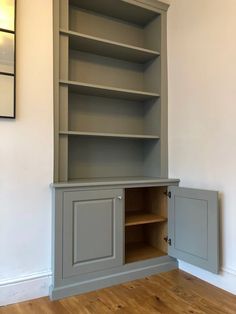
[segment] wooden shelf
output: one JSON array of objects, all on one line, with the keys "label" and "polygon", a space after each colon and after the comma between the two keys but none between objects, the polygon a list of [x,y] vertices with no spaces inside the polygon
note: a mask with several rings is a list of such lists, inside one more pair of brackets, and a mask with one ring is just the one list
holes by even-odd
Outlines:
[{"label": "wooden shelf", "polygon": [[72,92],[93,96],[98,96],[112,98],[125,99],[129,100],[142,101],[154,99],[158,98],[161,96],[159,94],[133,90],[117,88],[113,87],[85,83],[73,81],[68,81],[62,80],[61,79],[60,84],[68,86],[70,91]]},{"label": "wooden shelf", "polygon": [[151,135],[146,135],[128,134],[124,134],[110,133],[106,133],[88,132],[84,132],[66,131],[60,131],[61,136],[62,135],[80,136],[84,136],[101,137],[108,137],[117,138],[136,139],[141,139],[158,140],[159,138],[159,136]]},{"label": "wooden shelf", "polygon": [[163,222],[167,221],[167,219],[156,214],[146,212],[142,211],[132,211],[130,212],[126,212],[125,222],[125,226],[130,226],[147,224]]},{"label": "wooden shelf", "polygon": [[126,244],[125,253],[125,261],[126,263],[130,263],[134,262],[148,259],[153,258],[161,257],[166,255],[166,253],[153,247],[148,244],[142,242],[140,243],[132,243]]},{"label": "wooden shelf", "polygon": [[144,63],[149,61],[159,56],[161,54],[158,52],[138,47],[104,39],[84,34],[71,31],[67,31],[62,29],[60,31],[61,34],[69,36],[70,40],[70,49],[78,50],[100,55],[124,60],[133,62]]}]

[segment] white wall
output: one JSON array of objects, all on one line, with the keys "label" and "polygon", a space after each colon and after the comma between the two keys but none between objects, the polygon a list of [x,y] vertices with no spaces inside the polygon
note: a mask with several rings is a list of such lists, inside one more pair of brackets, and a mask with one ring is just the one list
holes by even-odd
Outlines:
[{"label": "white wall", "polygon": [[[0,119],[0,253],[0,286],[7,283],[12,284],[21,278],[27,279],[44,275],[50,273],[51,243],[51,197],[49,185],[52,181],[53,169],[53,138],[52,61],[52,0],[19,0],[18,5],[17,38],[17,108],[15,121]],[[1,304],[1,297],[4,304],[4,294],[1,290],[0,297]],[[29,296],[32,291],[27,291]]]},{"label": "white wall", "polygon": [[[236,249],[235,245],[236,235],[235,223],[236,219],[236,185],[235,181],[236,171],[236,66],[235,58],[236,54],[236,42],[235,38],[236,22],[235,16],[236,8],[236,0],[171,0],[168,19],[169,95],[169,161],[170,169],[169,173],[171,177],[181,178],[181,186],[220,190],[222,221],[221,225],[222,231],[222,266],[225,271],[236,274]],[[230,289],[220,276],[213,276],[206,272],[202,272],[198,269],[192,268],[185,264],[180,264],[183,268],[214,283]],[[236,292],[236,278],[235,276],[234,288],[230,290]]]},{"label": "white wall", "polygon": [[[216,189],[220,191],[222,201],[223,267],[227,272],[218,277],[181,263],[181,267],[222,287],[236,292],[236,283],[230,274],[236,271],[236,252],[235,248],[236,230],[235,226],[236,216],[236,186],[234,178],[236,171],[236,125],[235,121],[236,109],[236,65],[235,61],[236,51],[235,31],[236,27],[236,0],[172,0],[169,12],[168,28],[169,60],[169,146],[170,176],[180,178],[182,186]],[[18,0],[17,87],[17,117],[15,121],[0,120],[0,214],[0,305],[43,295],[48,293],[51,251],[51,205],[49,184],[52,180],[53,164],[53,129],[52,70],[52,0]]]}]

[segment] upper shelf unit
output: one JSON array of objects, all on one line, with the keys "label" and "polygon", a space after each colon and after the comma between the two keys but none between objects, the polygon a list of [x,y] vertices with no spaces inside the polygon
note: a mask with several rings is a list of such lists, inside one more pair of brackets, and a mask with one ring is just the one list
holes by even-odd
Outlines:
[{"label": "upper shelf unit", "polygon": [[159,94],[155,93],[144,92],[135,90],[116,88],[115,87],[103,86],[95,84],[91,84],[73,81],[67,81],[61,80],[60,83],[61,85],[65,85],[69,87],[69,92],[79,93],[84,95],[97,96],[112,98],[123,99],[139,101],[144,101],[159,98]]},{"label": "upper shelf unit", "polygon": [[141,48],[136,46],[124,44],[122,43],[93,36],[72,31],[68,31],[61,29],[60,33],[69,37],[69,45],[70,49],[82,51],[87,52],[118,59],[134,62],[141,63],[145,63],[159,56],[161,54],[158,52],[153,50]]},{"label": "upper shelf unit", "polygon": [[157,0],[61,0],[55,3],[55,7],[59,15],[59,21],[55,19],[56,28],[55,45],[55,99],[58,116],[57,127],[55,132],[56,166],[55,181],[66,181],[91,178],[152,176],[153,177],[166,176],[167,164],[164,158],[167,154],[166,135],[167,104],[166,63],[166,12],[167,6]]}]

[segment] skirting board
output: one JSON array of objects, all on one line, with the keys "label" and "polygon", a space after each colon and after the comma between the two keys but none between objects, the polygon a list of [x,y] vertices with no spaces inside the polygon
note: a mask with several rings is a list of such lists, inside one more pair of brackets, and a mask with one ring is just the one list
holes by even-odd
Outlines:
[{"label": "skirting board", "polygon": [[15,279],[7,280],[3,282],[0,282],[0,306],[2,306],[16,303],[34,299],[50,295],[49,294],[49,287],[51,284],[51,272],[43,272],[39,273],[36,273],[26,276]]},{"label": "skirting board", "polygon": [[200,278],[200,279],[209,283],[217,287],[227,291],[235,295],[236,295],[236,271],[234,270],[227,269],[223,268],[218,275],[212,273],[199,268],[182,261],[179,261],[179,269],[180,269],[196,277]]}]

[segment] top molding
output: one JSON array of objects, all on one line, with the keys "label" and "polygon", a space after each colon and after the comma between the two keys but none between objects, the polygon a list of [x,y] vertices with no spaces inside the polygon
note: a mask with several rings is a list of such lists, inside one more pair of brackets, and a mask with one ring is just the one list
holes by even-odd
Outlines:
[{"label": "top molding", "polygon": [[160,10],[167,11],[170,5],[161,1],[157,0],[121,0],[121,1],[132,4],[136,5],[140,5],[147,8],[151,9],[155,9]]}]

